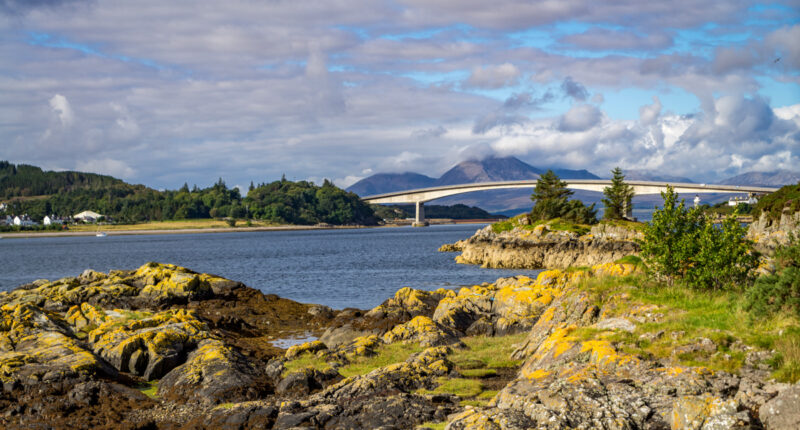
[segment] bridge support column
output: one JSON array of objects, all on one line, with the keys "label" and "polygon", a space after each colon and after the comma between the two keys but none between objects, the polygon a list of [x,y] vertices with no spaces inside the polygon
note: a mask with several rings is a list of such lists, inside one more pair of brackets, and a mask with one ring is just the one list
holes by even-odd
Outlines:
[{"label": "bridge support column", "polygon": [[635,220],[633,216],[633,206],[631,201],[626,199],[624,202],[623,207],[623,218],[630,220]]},{"label": "bridge support column", "polygon": [[412,226],[415,227],[422,227],[430,225],[425,219],[424,206],[423,202],[416,202],[415,207],[416,205],[416,211],[415,220]]}]

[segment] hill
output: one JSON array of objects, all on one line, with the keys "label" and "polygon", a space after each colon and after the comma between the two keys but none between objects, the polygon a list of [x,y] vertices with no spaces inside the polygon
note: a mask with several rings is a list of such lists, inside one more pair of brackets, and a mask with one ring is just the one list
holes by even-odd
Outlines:
[{"label": "hill", "polygon": [[800,183],[800,172],[795,172],[787,170],[777,170],[770,172],[749,172],[728,178],[720,181],[720,184],[733,185],[775,186],[782,186]]},{"label": "hill", "polygon": [[321,187],[306,181],[295,182],[282,180],[253,187],[244,199],[237,188],[228,188],[221,178],[211,187],[201,189],[195,186],[191,191],[186,183],[180,190],[157,191],[142,185],[131,185],[113,177],[80,172],[45,172],[36,166],[18,165],[2,162],[0,166],[2,191],[11,197],[38,196],[37,198],[10,200],[3,214],[27,214],[39,222],[47,215],[54,214],[65,217],[86,210],[92,210],[121,223],[227,217],[256,219],[283,224],[310,224],[325,223],[338,225],[347,224],[375,225],[378,221],[372,209],[355,194],[344,191],[326,180]]},{"label": "hill", "polygon": [[346,189],[361,196],[366,196],[404,190],[429,187],[435,185],[436,179],[421,174],[410,172],[404,173],[379,173],[363,179],[355,183]]},{"label": "hill", "polygon": [[14,197],[23,197],[58,194],[80,189],[97,189],[127,185],[122,181],[110,176],[82,172],[66,171],[59,172],[51,171],[43,171],[40,167],[22,164],[16,165],[6,161],[0,161],[0,198],[6,199]]},{"label": "hill", "polygon": [[439,186],[472,183],[519,180],[534,179],[539,178],[539,174],[544,172],[514,157],[510,157],[494,158],[490,157],[482,160],[469,160],[461,162],[446,172],[436,181],[435,185]]},{"label": "hill", "polygon": [[[457,164],[437,179],[415,173],[391,174],[381,173],[363,179],[347,189],[362,196],[385,193],[408,189],[469,183],[536,179],[549,169],[532,166],[514,157],[490,157],[482,160],[468,160]],[[514,213],[531,209],[530,195],[532,190],[514,190],[482,191],[439,199],[435,203],[441,205],[452,205],[461,204],[480,208],[493,212]],[[586,170],[577,170],[554,168],[553,171],[563,179],[599,179],[599,177]],[[409,179],[417,180],[413,186],[402,186],[408,183]]]}]

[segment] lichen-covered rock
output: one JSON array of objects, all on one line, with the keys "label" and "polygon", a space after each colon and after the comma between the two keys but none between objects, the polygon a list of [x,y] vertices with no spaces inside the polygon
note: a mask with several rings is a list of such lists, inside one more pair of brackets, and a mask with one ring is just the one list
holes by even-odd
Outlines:
[{"label": "lichen-covered rock", "polygon": [[217,404],[227,402],[239,402],[257,399],[272,392],[265,373],[259,370],[237,351],[225,345],[217,339],[207,339],[200,342],[197,348],[190,353],[185,363],[173,369],[163,377],[159,383],[159,394],[164,398],[175,401],[196,401],[206,404]]},{"label": "lichen-covered rock", "polygon": [[149,380],[158,379],[183,362],[188,352],[196,347],[200,341],[211,337],[208,327],[196,317],[192,311],[172,310],[153,314],[138,315],[142,319],[130,318],[123,314],[112,315],[112,319],[90,332],[88,338],[92,345],[94,352],[102,357],[118,370],[140,375]]},{"label": "lichen-covered rock", "polygon": [[800,383],[799,383],[781,392],[775,397],[759,408],[758,412],[761,420],[767,430],[783,430],[796,429],[800,428]]},{"label": "lichen-covered rock", "polygon": [[327,348],[325,344],[318,340],[314,340],[316,341],[307,342],[297,345],[293,345],[287,350],[284,357],[288,360],[292,359],[304,354],[313,353],[320,351],[326,350]]},{"label": "lichen-covered rock", "polygon": [[800,229],[800,212],[792,213],[786,210],[780,214],[780,219],[771,219],[768,213],[764,213],[748,227],[747,238],[753,241],[756,249],[761,252],[771,254],[778,246],[789,244],[789,235],[792,233],[796,234]]},{"label": "lichen-covered rock", "polygon": [[455,294],[452,290],[440,289],[433,291],[429,291],[414,289],[408,287],[404,287],[397,291],[394,296],[372,310],[366,314],[367,317],[382,318],[388,318],[403,322],[417,316],[431,316],[434,310],[442,298],[453,296]]},{"label": "lichen-covered rock", "polygon": [[452,345],[461,343],[456,332],[451,329],[433,321],[428,316],[415,316],[411,321],[397,326],[385,334],[382,338],[385,343],[393,343],[401,341],[419,342],[421,346],[426,347],[445,345]]},{"label": "lichen-covered rock", "polygon": [[99,374],[111,375],[115,373],[92,353],[84,348],[71,336],[72,332],[68,324],[59,315],[30,304],[11,305],[7,304],[0,308],[0,379],[5,390],[10,391],[17,387],[32,386],[42,382],[55,382],[75,378],[83,378]]},{"label": "lichen-covered rock", "polygon": [[619,239],[619,235],[601,234],[598,238],[590,234],[578,237],[575,233],[562,231],[551,231],[543,224],[532,230],[516,228],[510,231],[495,233],[490,225],[460,244],[461,252],[455,259],[458,264],[477,264],[483,267],[532,269],[547,268],[564,268],[576,266],[586,266],[612,262],[628,255],[638,254],[640,250],[639,244],[629,238]]}]

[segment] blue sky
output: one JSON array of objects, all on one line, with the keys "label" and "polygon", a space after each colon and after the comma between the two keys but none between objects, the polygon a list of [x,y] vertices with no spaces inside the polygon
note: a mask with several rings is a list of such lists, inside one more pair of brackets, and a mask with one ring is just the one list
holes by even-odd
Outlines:
[{"label": "blue sky", "polygon": [[752,170],[800,169],[800,15],[797,2],[676,1],[665,3],[622,1],[602,6],[587,0],[567,0],[559,2],[444,0],[296,2],[107,0],[97,1],[65,0],[27,2],[12,0],[0,2],[0,158],[50,168],[100,172],[159,188],[176,188],[187,182],[205,186],[222,176],[231,185],[275,180],[283,174],[292,179],[331,179],[343,186],[376,172],[413,171],[436,176],[463,159],[510,154],[539,167],[585,168],[602,175],[616,165],[712,181]]}]

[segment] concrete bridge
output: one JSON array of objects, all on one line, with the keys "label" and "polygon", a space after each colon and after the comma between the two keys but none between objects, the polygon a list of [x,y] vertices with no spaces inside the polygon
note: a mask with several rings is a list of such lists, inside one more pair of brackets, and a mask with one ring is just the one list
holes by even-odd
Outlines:
[{"label": "concrete bridge", "polygon": [[[454,195],[479,191],[503,189],[534,188],[538,180],[530,180],[475,183],[407,190],[363,197],[364,202],[379,204],[406,204],[413,203],[416,207],[415,226],[427,225],[424,213],[424,203],[430,201]],[[697,194],[702,193],[735,193],[764,194],[776,191],[779,188],[765,187],[724,185],[713,185],[689,183],[676,183],[645,181],[626,181],[633,189],[636,195],[659,194],[666,190],[667,185],[671,185],[677,193]],[[571,189],[601,192],[607,187],[611,186],[611,180],[600,180],[566,179],[566,187]]]}]

